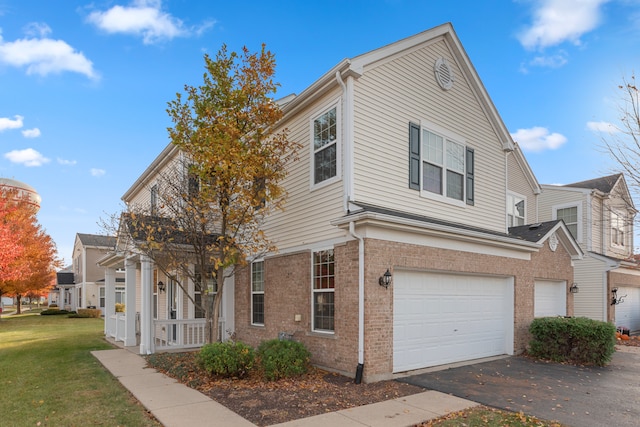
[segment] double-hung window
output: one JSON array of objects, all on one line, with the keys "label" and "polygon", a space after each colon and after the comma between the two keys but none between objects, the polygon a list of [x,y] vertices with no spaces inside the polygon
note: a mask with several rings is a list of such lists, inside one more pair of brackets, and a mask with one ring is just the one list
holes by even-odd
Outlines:
[{"label": "double-hung window", "polygon": [[324,250],[313,253],[312,292],[313,316],[313,330],[321,332],[334,332],[334,315],[335,267],[334,252],[331,248],[330,250]]},{"label": "double-hung window", "polygon": [[338,108],[335,106],[314,119],[312,127],[313,157],[313,184],[316,185],[328,180],[337,176],[338,172],[338,158],[339,154],[338,139]]},{"label": "double-hung window", "polygon": [[251,263],[251,320],[252,324],[257,325],[264,325],[264,301],[265,303],[264,294],[264,261],[259,261]]},{"label": "double-hung window", "polygon": [[158,186],[159,185],[155,184],[151,187],[150,194],[150,212],[152,216],[153,216],[157,215],[158,199]]},{"label": "double-hung window", "polygon": [[507,194],[507,207],[508,227],[521,226],[525,224],[525,200],[523,197],[513,194]]},{"label": "double-hung window", "polygon": [[579,222],[580,216],[580,209],[576,206],[567,206],[565,207],[557,207],[554,209],[555,213],[555,219],[562,219],[570,232],[576,241],[581,241]]},{"label": "double-hung window", "polygon": [[409,178],[409,184],[410,188],[423,191],[427,195],[435,195],[447,200],[465,202],[470,205],[474,205],[474,150],[466,146],[462,138],[455,137],[410,123]]},{"label": "double-hung window", "polygon": [[625,247],[625,219],[623,215],[617,212],[613,211],[611,213],[611,245],[619,247]]}]

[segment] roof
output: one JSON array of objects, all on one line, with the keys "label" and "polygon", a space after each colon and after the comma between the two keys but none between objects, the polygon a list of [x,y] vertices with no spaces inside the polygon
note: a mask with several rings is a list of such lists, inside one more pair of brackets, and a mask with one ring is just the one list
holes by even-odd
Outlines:
[{"label": "roof", "polygon": [[509,234],[514,237],[520,239],[532,242],[537,242],[541,239],[545,237],[561,220],[554,220],[541,223],[531,224],[509,228]]},{"label": "roof", "polygon": [[84,246],[105,247],[111,248],[115,247],[116,241],[116,237],[111,236],[97,235],[89,234],[77,233],[77,237]]},{"label": "roof", "polygon": [[56,273],[57,277],[57,285],[71,285],[75,284],[75,282],[74,273],[70,272],[62,271]]},{"label": "roof", "polygon": [[610,193],[620,179],[623,175],[622,173],[618,173],[613,175],[587,180],[569,184],[563,185],[563,187],[570,187],[590,189],[595,189],[600,191],[604,193]]}]

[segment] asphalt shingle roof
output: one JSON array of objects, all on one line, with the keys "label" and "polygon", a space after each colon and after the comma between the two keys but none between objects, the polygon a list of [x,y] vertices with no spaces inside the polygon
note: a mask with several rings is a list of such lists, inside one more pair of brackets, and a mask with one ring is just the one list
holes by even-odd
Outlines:
[{"label": "asphalt shingle roof", "polygon": [[509,232],[510,236],[523,240],[533,242],[537,242],[543,237],[562,220],[554,220],[545,222],[514,227],[509,228]]},{"label": "asphalt shingle roof", "polygon": [[115,247],[116,241],[116,237],[111,236],[97,235],[89,234],[77,233],[77,235],[82,244],[85,246],[106,247],[111,248]]},{"label": "asphalt shingle roof", "polygon": [[623,174],[620,173],[612,175],[584,181],[563,185],[563,187],[572,187],[590,189],[596,189],[604,193],[610,193],[615,185]]}]

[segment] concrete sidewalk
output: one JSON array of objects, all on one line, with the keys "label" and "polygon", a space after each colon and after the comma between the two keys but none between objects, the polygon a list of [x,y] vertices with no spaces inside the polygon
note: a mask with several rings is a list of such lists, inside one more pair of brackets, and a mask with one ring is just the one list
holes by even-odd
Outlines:
[{"label": "concrete sidewalk", "polygon": [[[145,360],[140,356],[123,349],[93,351],[92,353],[141,403],[148,410],[166,427],[177,427],[194,425],[209,426],[250,427],[254,424],[203,394],[182,384],[171,378],[148,367]],[[370,426],[399,427],[409,426],[453,412],[476,406],[478,403],[435,391],[426,391],[422,393],[373,404],[329,413],[279,424],[278,427],[313,427],[317,426],[354,427]]]}]

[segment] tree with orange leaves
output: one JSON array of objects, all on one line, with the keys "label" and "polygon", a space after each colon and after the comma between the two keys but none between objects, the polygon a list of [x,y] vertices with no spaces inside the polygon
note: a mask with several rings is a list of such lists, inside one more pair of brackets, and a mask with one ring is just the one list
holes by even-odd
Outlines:
[{"label": "tree with orange leaves", "polygon": [[22,297],[28,294],[39,294],[48,289],[53,285],[55,277],[55,269],[60,266],[54,242],[37,221],[33,207],[25,202],[12,200],[11,195],[6,193],[1,193],[0,201],[0,295],[4,294],[15,297],[17,301],[17,313],[20,314]]}]

